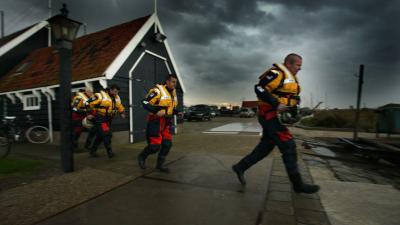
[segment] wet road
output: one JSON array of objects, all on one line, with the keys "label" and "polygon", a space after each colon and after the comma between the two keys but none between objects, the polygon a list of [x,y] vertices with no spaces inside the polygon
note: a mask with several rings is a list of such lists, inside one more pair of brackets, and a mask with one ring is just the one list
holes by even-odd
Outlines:
[{"label": "wet road", "polygon": [[249,184],[244,190],[238,183],[229,167],[241,157],[217,154],[193,153],[185,156],[173,162],[169,166],[173,173],[169,174],[163,174],[155,172],[142,176],[123,186],[67,211],[45,221],[39,224],[94,224],[98,225],[105,224],[139,224],[143,225],[182,224],[212,224],[219,225],[226,224],[232,225],[255,224],[259,212],[263,207],[272,163],[272,159],[268,159],[259,164],[246,174]]}]

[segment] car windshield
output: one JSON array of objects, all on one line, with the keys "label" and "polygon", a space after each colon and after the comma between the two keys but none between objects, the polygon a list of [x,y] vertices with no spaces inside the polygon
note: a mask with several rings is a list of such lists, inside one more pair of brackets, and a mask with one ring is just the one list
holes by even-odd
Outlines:
[{"label": "car windshield", "polygon": [[241,109],[242,112],[248,112],[250,110],[246,109]]}]

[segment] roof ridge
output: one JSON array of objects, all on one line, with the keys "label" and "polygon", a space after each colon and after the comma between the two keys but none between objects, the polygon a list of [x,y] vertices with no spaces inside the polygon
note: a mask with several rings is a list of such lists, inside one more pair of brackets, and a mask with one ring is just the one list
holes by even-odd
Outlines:
[{"label": "roof ridge", "polygon": [[114,29],[118,27],[124,26],[131,23],[136,22],[143,19],[147,19],[151,17],[151,14],[149,14],[149,15],[137,18],[126,22],[122,23],[109,27],[106,28],[89,34],[81,36],[75,39],[74,41],[79,39],[84,38],[89,36],[99,34],[97,33],[105,32],[109,30]]}]

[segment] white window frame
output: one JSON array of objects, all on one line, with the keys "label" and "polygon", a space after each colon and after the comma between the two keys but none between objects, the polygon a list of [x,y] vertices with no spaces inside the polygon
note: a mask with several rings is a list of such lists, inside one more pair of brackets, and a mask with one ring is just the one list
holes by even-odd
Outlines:
[{"label": "white window frame", "polygon": [[[41,105],[41,98],[38,96],[34,94],[30,94],[28,95],[24,95],[23,98],[23,110],[39,110]],[[29,105],[28,103],[30,103],[29,100],[32,99],[37,99],[36,104]]]}]

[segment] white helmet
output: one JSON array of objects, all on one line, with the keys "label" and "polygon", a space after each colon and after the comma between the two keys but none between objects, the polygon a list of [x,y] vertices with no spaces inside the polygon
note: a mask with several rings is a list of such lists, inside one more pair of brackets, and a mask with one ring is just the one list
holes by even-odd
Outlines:
[{"label": "white helmet", "polygon": [[82,121],[82,126],[88,129],[90,129],[94,126],[93,122],[88,119],[87,118],[86,116]]}]

